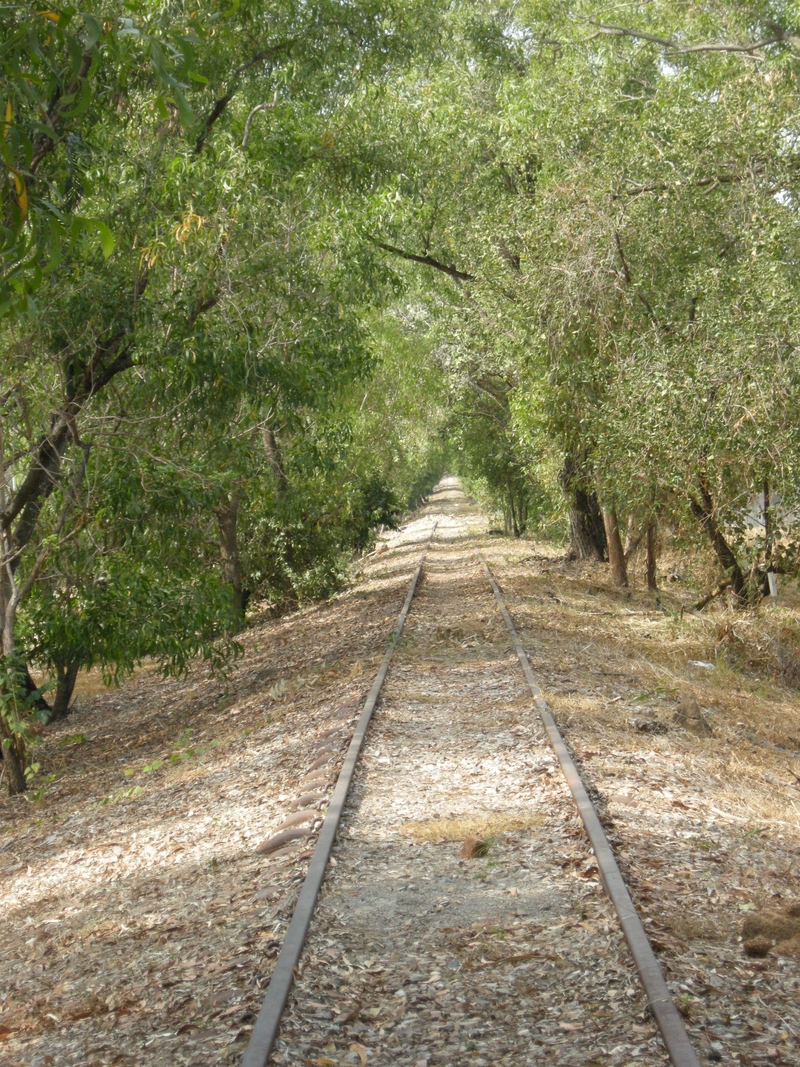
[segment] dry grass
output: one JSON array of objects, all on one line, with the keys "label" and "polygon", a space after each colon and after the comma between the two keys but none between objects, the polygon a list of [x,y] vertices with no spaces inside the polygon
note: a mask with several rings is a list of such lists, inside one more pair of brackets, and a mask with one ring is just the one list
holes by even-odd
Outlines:
[{"label": "dry grass", "polygon": [[[699,615],[686,610],[703,588],[689,586],[690,567],[670,567],[683,572],[684,580],[674,584],[661,572],[659,600],[645,589],[638,574],[627,591],[609,585],[607,565],[576,563],[546,558],[541,545],[518,544],[482,542],[510,601],[511,611],[532,654],[533,665],[558,720],[576,745],[600,744],[622,754],[651,753],[654,758],[680,759],[687,778],[713,788],[715,806],[731,828],[776,830],[800,842],[800,608],[796,588],[784,582],[777,611],[767,601],[755,610],[734,611],[722,597]],[[705,741],[678,729],[672,720],[678,694],[691,689],[715,733]],[[634,723],[642,718],[659,724],[665,733],[639,732]]]},{"label": "dry grass", "polygon": [[473,837],[482,840],[498,837],[502,834],[526,829],[543,824],[546,820],[536,813],[528,812],[510,813],[498,812],[485,815],[463,818],[448,818],[406,823],[402,828],[402,833],[417,841],[461,841],[468,837]]}]

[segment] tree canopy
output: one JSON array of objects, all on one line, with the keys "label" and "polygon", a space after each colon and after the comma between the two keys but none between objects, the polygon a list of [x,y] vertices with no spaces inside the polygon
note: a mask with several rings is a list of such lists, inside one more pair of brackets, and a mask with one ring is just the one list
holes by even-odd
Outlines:
[{"label": "tree canopy", "polygon": [[[498,505],[511,532],[543,527],[567,539],[575,556],[610,560],[617,582],[628,581],[621,529],[648,545],[648,581],[659,528],[668,526],[709,547],[737,603],[757,603],[772,572],[796,574],[800,382],[796,347],[800,29],[788,5],[517,2],[209,2],[189,5],[141,0],[81,9],[10,3],[0,8],[0,216],[0,636],[0,725],[6,779],[12,791],[24,790],[29,722],[67,714],[77,671],[97,665],[114,681],[148,658],[178,673],[197,655],[224,671],[251,602],[276,612],[331,593],[346,580],[349,563],[450,467]],[[51,705],[31,678],[31,668],[53,679]]]}]

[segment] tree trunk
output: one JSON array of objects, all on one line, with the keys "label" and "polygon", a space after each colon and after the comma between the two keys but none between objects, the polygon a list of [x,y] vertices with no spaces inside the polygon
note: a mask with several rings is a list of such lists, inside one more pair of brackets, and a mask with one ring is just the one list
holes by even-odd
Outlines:
[{"label": "tree trunk", "polygon": [[265,426],[262,432],[262,437],[268,461],[274,477],[276,494],[280,495],[287,489],[287,480],[282,465],[282,460],[279,443],[271,427]]},{"label": "tree trunk", "polygon": [[228,497],[214,510],[218,523],[220,534],[221,567],[224,580],[231,586],[233,613],[239,627],[244,621],[245,593],[243,589],[237,530],[240,497],[237,492]]},{"label": "tree trunk", "polygon": [[632,513],[628,519],[624,551],[625,559],[629,560],[632,555],[636,550],[641,540],[641,534],[637,539],[636,530],[636,522],[635,517]]},{"label": "tree trunk", "polygon": [[70,704],[81,663],[81,660],[75,660],[63,665],[57,665],[57,682],[56,691],[52,707],[47,722],[50,723],[60,721],[68,716],[70,708]]},{"label": "tree trunk", "polygon": [[569,503],[569,516],[571,549],[570,554],[574,559],[605,561],[607,549],[604,524],[595,492],[587,492],[580,483],[579,467],[571,456],[566,455],[559,481]]},{"label": "tree trunk", "polygon": [[513,488],[509,480],[507,484],[508,498],[508,507],[510,515],[511,525],[510,531],[514,537],[520,537],[521,533],[516,509],[515,505]]},{"label": "tree trunk", "polygon": [[608,550],[609,561],[613,580],[617,586],[624,587],[628,585],[628,580],[625,556],[621,540],[617,515],[615,509],[602,512]]},{"label": "tree trunk", "polygon": [[722,567],[730,581],[730,587],[737,601],[743,601],[745,592],[745,578],[735,555],[718,524],[709,482],[705,474],[701,472],[699,478],[700,502],[690,495],[690,506],[693,513],[700,522],[708,537]]},{"label": "tree trunk", "polygon": [[658,590],[656,576],[657,550],[656,528],[655,523],[650,523],[647,528],[646,537],[646,578],[647,588],[651,590]]},{"label": "tree trunk", "polygon": [[26,664],[24,668],[24,679],[26,704],[36,710],[47,713],[49,722],[49,716],[52,710],[50,706],[41,694],[33,700],[30,699],[32,694],[38,692],[39,688],[34,681]]},{"label": "tree trunk", "polygon": [[26,791],[27,783],[25,776],[26,757],[24,739],[13,731],[9,723],[9,718],[17,713],[21,678],[16,654],[14,630],[16,611],[13,601],[13,588],[7,563],[0,570],[3,579],[0,583],[0,660],[0,746],[9,795],[17,795]]},{"label": "tree trunk", "polygon": [[25,767],[24,748],[19,737],[13,733],[4,715],[0,711],[0,748],[2,748],[2,759],[7,781],[9,795],[18,795],[26,791],[27,783],[24,771]]}]

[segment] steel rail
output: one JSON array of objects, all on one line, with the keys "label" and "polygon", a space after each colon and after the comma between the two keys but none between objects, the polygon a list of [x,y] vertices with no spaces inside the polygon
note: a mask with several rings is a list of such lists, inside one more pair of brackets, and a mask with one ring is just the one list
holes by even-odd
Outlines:
[{"label": "steel rail", "polygon": [[393,653],[402,634],[426,556],[438,524],[438,519],[434,524],[409,586],[406,598],[379,669],[366,700],[341,768],[295,908],[242,1062],[242,1067],[266,1067],[292,985],[296,968],[300,960],[318,895],[322,884],[364,738],[389,668]]},{"label": "steel rail", "polygon": [[590,841],[605,890],[616,911],[648,1000],[671,1061],[674,1067],[700,1067],[700,1063],[666,983],[658,962],[619,868],[612,848],[574,762],[546,702],[505,602],[502,592],[480,550],[475,549],[490,583],[552,747],[558,759]]}]

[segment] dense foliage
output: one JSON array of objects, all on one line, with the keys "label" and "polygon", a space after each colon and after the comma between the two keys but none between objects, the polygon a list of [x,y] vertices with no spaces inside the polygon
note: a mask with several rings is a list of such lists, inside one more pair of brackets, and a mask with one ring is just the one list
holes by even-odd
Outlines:
[{"label": "dense foliage", "polygon": [[765,592],[767,571],[795,571],[798,465],[796,312],[797,302],[797,80],[800,44],[790,10],[781,5],[577,4],[524,3],[486,8],[462,6],[459,43],[447,60],[402,79],[392,97],[376,93],[373,101],[388,148],[413,130],[408,152],[371,201],[371,233],[386,253],[439,277],[425,298],[453,399],[453,431],[466,473],[495,497],[514,533],[551,520],[564,500],[573,554],[610,560],[619,584],[627,582],[621,527],[655,551],[658,523],[680,528],[711,546],[736,600],[751,603]]},{"label": "dense foliage", "polygon": [[[223,671],[250,600],[277,612],[337,589],[380,525],[391,526],[450,464],[499,507],[514,534],[539,525],[568,533],[574,555],[611,561],[617,582],[627,581],[624,541],[647,544],[648,581],[654,585],[658,527],[666,525],[708,545],[737,603],[760,599],[770,571],[793,573],[797,566],[800,377],[796,343],[799,32],[791,8],[778,2],[557,4],[547,0],[378,3],[374,0],[181,4],[142,0],[74,9],[11,3],[0,8],[0,637],[0,724],[6,779],[13,792],[25,788],[27,722],[66,714],[77,671],[96,665],[113,681],[151,657],[166,671],[183,671],[198,654]],[[51,677],[56,694],[48,707],[31,679],[29,665]]]}]

